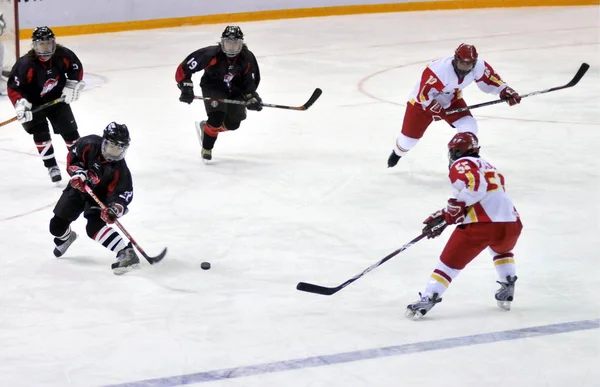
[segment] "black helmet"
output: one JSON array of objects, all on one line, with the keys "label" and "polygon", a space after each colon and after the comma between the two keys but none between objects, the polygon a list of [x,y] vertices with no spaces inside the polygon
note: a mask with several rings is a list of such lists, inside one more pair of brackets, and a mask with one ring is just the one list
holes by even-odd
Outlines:
[{"label": "black helmet", "polygon": [[38,57],[44,61],[49,60],[56,51],[56,47],[55,36],[53,32],[50,28],[46,26],[42,26],[34,29],[32,36],[32,45],[35,52]]},{"label": "black helmet", "polygon": [[110,122],[104,130],[101,150],[104,158],[108,161],[119,161],[123,159],[130,144],[130,138],[127,126],[123,124],[119,124],[115,122]]},{"label": "black helmet", "polygon": [[221,38],[221,50],[229,57],[234,57],[238,55],[241,51],[243,47],[243,43],[244,35],[242,31],[239,26],[227,26],[223,32]]}]

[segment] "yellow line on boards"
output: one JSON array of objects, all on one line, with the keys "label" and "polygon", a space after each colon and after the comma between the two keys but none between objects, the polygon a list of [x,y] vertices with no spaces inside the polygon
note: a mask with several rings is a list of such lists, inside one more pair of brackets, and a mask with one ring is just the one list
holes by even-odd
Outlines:
[{"label": "yellow line on boards", "polygon": [[[523,7],[550,6],[570,6],[599,5],[600,0],[442,0],[436,1],[401,3],[305,8],[226,14],[207,15],[149,20],[68,26],[50,26],[58,36],[116,32],[134,30],[177,27],[189,25],[214,24],[225,24],[254,21],[299,18],[361,14],[437,10],[471,9],[476,8]],[[20,29],[20,39],[30,39],[33,29]]]}]

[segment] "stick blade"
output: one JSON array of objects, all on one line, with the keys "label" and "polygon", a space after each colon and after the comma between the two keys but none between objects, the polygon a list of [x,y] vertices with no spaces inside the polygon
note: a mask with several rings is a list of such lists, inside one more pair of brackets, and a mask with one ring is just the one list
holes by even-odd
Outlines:
[{"label": "stick blade", "polygon": [[158,255],[154,257],[147,256],[144,252],[143,254],[147,261],[152,265],[153,265],[159,262],[165,257],[167,252],[167,248],[164,248],[162,252]]},{"label": "stick blade", "polygon": [[330,288],[312,284],[303,282],[299,282],[297,285],[296,289],[300,291],[308,292],[310,293],[324,295],[331,295],[335,293],[341,289],[339,288]]},{"label": "stick blade", "polygon": [[590,65],[586,63],[582,63],[582,64],[574,77],[569,83],[569,87],[575,86],[583,77],[586,73],[590,67]]},{"label": "stick blade", "polygon": [[322,90],[320,88],[316,88],[313,93],[309,99],[301,108],[301,110],[306,110],[314,104],[321,95],[322,94]]}]

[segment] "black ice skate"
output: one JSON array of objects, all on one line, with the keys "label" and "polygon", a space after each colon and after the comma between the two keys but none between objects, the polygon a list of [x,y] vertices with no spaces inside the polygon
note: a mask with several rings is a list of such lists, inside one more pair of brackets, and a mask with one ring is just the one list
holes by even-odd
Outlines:
[{"label": "black ice skate", "polygon": [[421,299],[412,304],[408,304],[405,314],[405,316],[412,319],[417,320],[424,316],[438,303],[442,301],[442,299],[438,297],[438,293],[434,293],[432,297],[424,296],[419,292]]},{"label": "black ice skate", "polygon": [[387,162],[388,168],[395,167],[402,156],[398,156],[393,150],[389,157]]},{"label": "black ice skate", "polygon": [[54,241],[56,245],[53,252],[55,256],[57,258],[62,256],[67,250],[70,246],[77,238],[78,237],[76,233],[72,231],[67,239],[63,241],[63,240],[54,237]]},{"label": "black ice skate", "polygon": [[48,168],[48,172],[52,182],[56,183],[62,180],[61,174],[60,170],[58,166],[53,166]]},{"label": "black ice skate", "polygon": [[497,281],[497,283],[501,285],[501,287],[495,294],[495,298],[499,307],[506,310],[510,310],[512,301],[513,301],[514,297],[515,283],[517,279],[517,276],[512,277],[508,276],[506,278],[506,282]]},{"label": "black ice skate", "polygon": [[140,260],[133,248],[131,242],[129,242],[128,245],[117,253],[117,261],[111,265],[112,270],[115,275],[121,275],[127,272],[139,267]]}]

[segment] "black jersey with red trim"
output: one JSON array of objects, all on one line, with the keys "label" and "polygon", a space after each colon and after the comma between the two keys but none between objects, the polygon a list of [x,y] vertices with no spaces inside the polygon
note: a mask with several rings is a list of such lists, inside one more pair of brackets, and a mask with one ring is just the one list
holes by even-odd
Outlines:
[{"label": "black jersey with red trim", "polygon": [[230,97],[237,97],[246,94],[255,92],[260,82],[260,72],[257,60],[252,52],[244,45],[241,52],[233,58],[228,57],[221,49],[219,45],[202,48],[188,55],[185,59],[178,67],[176,73],[176,80],[178,83],[186,79],[191,79],[193,73],[204,71],[200,84],[201,88],[222,92],[227,92]]},{"label": "black jersey with red trim", "polygon": [[110,162],[105,159],[102,155],[101,149],[103,138],[97,135],[89,135],[80,138],[71,149],[67,157],[67,171],[71,176],[77,169],[81,168],[87,171],[87,183],[101,200],[105,200],[105,204],[118,203],[122,205],[126,208],[131,202],[133,198],[133,184],[131,174],[125,160]]},{"label": "black jersey with red trim", "polygon": [[83,67],[80,61],[73,51],[61,45],[57,45],[54,55],[47,61],[41,61],[32,49],[25,55],[17,60],[11,71],[7,84],[7,92],[11,101],[14,105],[18,99],[25,98],[35,107],[59,98],[61,95],[67,79],[79,81],[83,79]]}]

